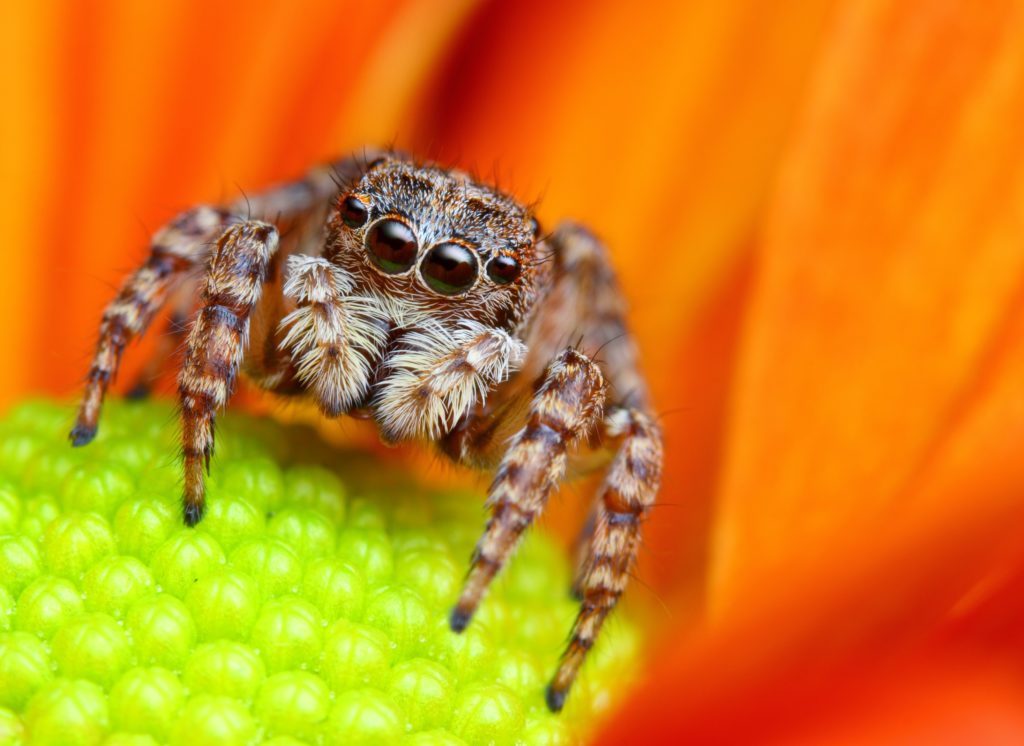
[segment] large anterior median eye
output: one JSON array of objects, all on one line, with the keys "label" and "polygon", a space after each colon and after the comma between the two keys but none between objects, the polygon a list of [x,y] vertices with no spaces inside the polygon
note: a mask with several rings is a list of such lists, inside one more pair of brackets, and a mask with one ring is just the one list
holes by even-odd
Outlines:
[{"label": "large anterior median eye", "polygon": [[420,270],[426,284],[436,292],[446,295],[456,295],[466,291],[474,284],[478,270],[478,261],[474,253],[464,246],[454,243],[442,243],[434,246],[423,259]]},{"label": "large anterior median eye", "polygon": [[416,238],[410,227],[403,222],[396,219],[388,218],[375,223],[366,234],[365,246],[373,262],[385,272],[391,274],[400,274],[408,270],[415,263],[417,252]]}]

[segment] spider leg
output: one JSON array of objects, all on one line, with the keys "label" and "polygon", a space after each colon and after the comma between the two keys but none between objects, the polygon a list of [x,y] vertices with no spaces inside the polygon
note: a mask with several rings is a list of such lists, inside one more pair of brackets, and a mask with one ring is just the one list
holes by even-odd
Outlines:
[{"label": "spider leg", "polygon": [[603,623],[625,589],[639,549],[641,522],[653,505],[659,487],[663,453],[660,433],[650,416],[647,389],[639,369],[637,349],[625,323],[626,305],[604,246],[582,226],[564,224],[550,238],[554,251],[556,279],[551,298],[535,328],[540,349],[557,335],[574,334],[582,336],[581,347],[600,359],[600,364],[610,384],[609,406],[601,425],[600,444],[615,451],[591,513],[578,542],[577,571],[572,588],[582,604],[569,643],[547,692],[547,705],[554,711],[560,710],[584,660]]},{"label": "spider leg", "polygon": [[492,514],[474,552],[470,570],[450,619],[451,628],[459,633],[467,626],[489,585],[518,544],[523,534],[543,509],[550,494],[564,475],[569,449],[590,436],[602,415],[606,386],[603,375],[596,364],[577,350],[569,347],[551,363],[539,388],[532,399],[526,424],[513,438],[489,490],[488,501]]},{"label": "spider leg", "polygon": [[71,443],[77,447],[91,442],[96,435],[98,419],[107,388],[116,374],[123,350],[128,343],[144,332],[173,289],[186,273],[204,262],[209,250],[209,244],[232,220],[230,212],[203,206],[185,211],[154,235],[148,259],[126,280],[117,296],[106,308],[101,323],[99,337],[75,424],[70,434]]},{"label": "spider leg", "polygon": [[[610,385],[609,404],[648,412],[649,404],[646,382],[640,371],[636,344],[626,325],[626,305],[606,248],[588,229],[575,223],[562,223],[546,241],[551,246],[555,277],[551,292],[532,328],[529,343],[531,355],[525,367],[537,369],[541,361],[568,338],[580,338],[580,348],[597,359]],[[577,569],[572,587],[575,597],[580,595],[598,509],[596,503],[577,540]]]},{"label": "spider leg", "polygon": [[95,438],[102,404],[109,386],[116,376],[122,354],[127,344],[144,333],[157,313],[183,278],[192,271],[204,267],[210,254],[210,245],[230,224],[254,217],[266,220],[295,219],[301,223],[309,223],[311,217],[325,214],[327,200],[338,191],[340,185],[357,179],[376,152],[347,158],[312,169],[304,178],[275,187],[256,195],[240,199],[225,208],[201,206],[184,211],[154,234],[147,260],[123,284],[117,295],[104,311],[97,343],[76,420],[69,436],[73,446],[83,446]]},{"label": "spider leg", "polygon": [[602,422],[605,439],[619,444],[598,497],[594,527],[588,541],[589,549],[582,563],[576,584],[581,600],[581,608],[573,628],[572,636],[555,675],[547,691],[547,704],[552,711],[559,711],[577,674],[605,619],[617,603],[629,580],[629,574],[635,562],[640,541],[640,524],[652,506],[659,486],[663,454],[660,433],[650,418],[638,409],[612,408]]},{"label": "spider leg", "polygon": [[[605,479],[577,543],[577,566],[572,590],[582,603],[569,644],[547,692],[548,708],[560,711],[571,686],[604,621],[624,591],[639,547],[639,526],[653,504],[658,489],[663,455],[660,433],[650,417],[647,386],[639,369],[637,347],[625,324],[626,305],[605,247],[583,226],[567,223],[558,227],[545,241],[551,247],[554,275],[552,289],[534,321],[528,339],[530,355],[523,369],[528,375],[540,369],[542,362],[569,339],[579,339],[579,348],[596,360],[609,384],[608,407],[596,437],[589,443],[605,457],[611,456]],[[485,419],[468,427],[470,448],[493,447],[495,426]]]},{"label": "spider leg", "polygon": [[532,325],[527,341],[531,353],[523,369],[530,376],[539,375],[547,361],[571,340],[579,340],[578,346],[598,361],[610,385],[616,402],[642,409],[649,407],[646,382],[640,371],[636,344],[626,325],[627,306],[606,249],[598,238],[583,226],[573,223],[563,223],[544,241],[551,249],[554,275],[552,288]]},{"label": "spider leg", "polygon": [[300,215],[310,211],[319,211],[326,200],[338,193],[343,186],[359,179],[369,163],[381,153],[375,150],[369,150],[356,156],[345,157],[313,167],[300,179],[284,183],[262,192],[241,197],[232,204],[230,209],[238,215],[275,221],[279,218]]},{"label": "spider leg", "polygon": [[188,316],[193,305],[194,281],[188,280],[173,293],[177,301],[172,300],[173,306],[153,355],[146,360],[143,367],[136,376],[135,383],[125,392],[125,398],[135,400],[148,398],[167,361],[175,356],[176,352],[182,347],[188,331]]},{"label": "spider leg", "polygon": [[592,506],[582,527],[573,545],[574,571],[571,592],[573,598],[581,602],[584,598],[583,586],[587,568],[590,562],[592,541],[598,520],[599,512],[598,505],[596,501]]},{"label": "spider leg", "polygon": [[258,221],[247,221],[231,225],[220,237],[214,247],[201,304],[189,332],[184,359],[179,378],[184,466],[183,518],[187,525],[195,525],[202,517],[205,506],[204,466],[208,469],[214,446],[213,428],[216,411],[225,405],[232,391],[240,364],[245,353],[252,310],[259,301],[271,259],[278,246],[278,231],[273,225]]}]

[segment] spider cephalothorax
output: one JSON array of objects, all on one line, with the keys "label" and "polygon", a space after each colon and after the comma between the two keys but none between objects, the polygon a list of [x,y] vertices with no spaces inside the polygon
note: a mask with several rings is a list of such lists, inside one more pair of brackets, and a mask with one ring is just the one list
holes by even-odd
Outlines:
[{"label": "spider cephalothorax", "polygon": [[[183,213],[155,234],[147,262],[132,275],[104,314],[96,353],[71,440],[82,446],[95,436],[101,403],[126,344],[145,330],[161,307],[171,302],[171,335],[145,376],[150,376],[188,329],[179,381],[184,467],[183,516],[189,526],[201,520],[205,504],[204,472],[213,453],[215,412],[226,404],[240,371],[272,393],[312,397],[326,415],[372,416],[385,440],[430,439],[455,461],[496,470],[487,501],[493,511],[450,619],[454,631],[465,629],[490,583],[565,474],[570,457],[581,448],[611,454],[607,475],[584,533],[574,588],[583,601],[571,640],[548,692],[548,706],[559,710],[587,652],[625,587],[639,545],[639,527],[657,493],[662,459],[660,435],[647,411],[646,387],[636,365],[636,351],[624,323],[624,306],[603,247],[587,230],[567,223],[544,239],[531,212],[510,197],[461,173],[386,155],[369,163],[349,159],[310,172],[306,178],[224,208],[198,207]],[[180,321],[197,306],[189,327]],[[600,349],[604,363],[591,358]]]},{"label": "spider cephalothorax", "polygon": [[325,257],[360,280],[364,289],[372,289],[399,323],[470,319],[511,332],[520,324],[546,279],[545,264],[540,261],[536,223],[529,211],[502,193],[475,183],[461,172],[418,166],[404,161],[382,158],[376,160],[348,193],[342,195],[329,220]]}]

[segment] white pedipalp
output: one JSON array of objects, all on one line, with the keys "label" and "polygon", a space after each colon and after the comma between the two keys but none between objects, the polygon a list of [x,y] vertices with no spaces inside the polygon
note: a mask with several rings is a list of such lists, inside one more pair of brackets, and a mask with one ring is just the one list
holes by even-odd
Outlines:
[{"label": "white pedipalp", "polygon": [[380,384],[374,399],[378,422],[394,439],[421,437],[436,439],[451,429],[459,419],[484,400],[492,387],[504,381],[522,364],[526,354],[526,346],[504,331],[470,320],[464,320],[452,330],[435,322],[406,333],[402,340],[402,347],[390,355],[384,363],[392,373]]},{"label": "white pedipalp", "polygon": [[371,299],[346,295],[355,286],[342,270],[325,259],[305,256],[292,256],[288,262],[288,278],[283,292],[296,302],[296,308],[282,319],[280,327],[285,332],[281,345],[291,352],[296,361],[298,378],[314,393],[325,413],[336,414],[345,411],[363,399],[368,391],[374,361],[378,359],[387,337],[385,327],[380,323],[379,308]]}]

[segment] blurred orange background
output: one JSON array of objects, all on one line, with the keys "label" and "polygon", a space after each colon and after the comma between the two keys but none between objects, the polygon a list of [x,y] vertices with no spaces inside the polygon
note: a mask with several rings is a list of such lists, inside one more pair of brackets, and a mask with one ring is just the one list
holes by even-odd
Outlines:
[{"label": "blurred orange background", "polygon": [[[826,0],[659,3],[430,1],[42,2],[0,4],[0,204],[3,232],[0,313],[5,321],[0,407],[31,393],[72,394],[86,369],[101,309],[126,271],[144,257],[147,235],[184,206],[228,199],[300,173],[312,163],[367,145],[390,144],[473,170],[539,206],[545,225],[569,216],[587,222],[609,243],[629,301],[666,439],[668,469],[631,594],[653,642],[649,674],[604,729],[605,743],[637,742],[1018,743],[1024,741],[1024,150],[1024,3],[1013,0]],[[570,496],[551,521],[561,527],[580,499]],[[145,355],[128,353],[122,385]]]}]

